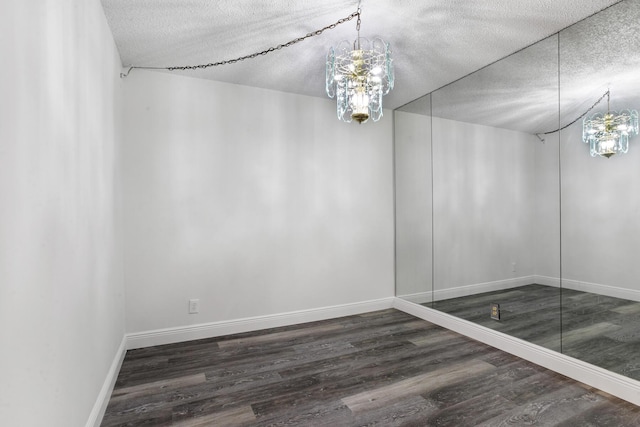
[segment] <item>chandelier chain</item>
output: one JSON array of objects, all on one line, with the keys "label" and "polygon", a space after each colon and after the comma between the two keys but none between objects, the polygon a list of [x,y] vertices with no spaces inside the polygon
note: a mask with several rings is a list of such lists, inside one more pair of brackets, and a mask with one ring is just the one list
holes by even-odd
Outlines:
[{"label": "chandelier chain", "polygon": [[608,89],[598,100],[594,102],[594,104],[581,115],[569,123],[557,129],[551,131],[535,134],[538,135],[546,135],[561,131],[571,126],[584,117],[590,112],[591,112],[606,96],[609,104],[609,96],[610,92]]},{"label": "chandelier chain", "polygon": [[360,44],[360,38],[361,16],[361,0],[358,1],[357,9],[355,13],[357,14],[356,29],[357,33],[357,37],[353,44],[354,48],[354,50],[359,50],[361,49]]},{"label": "chandelier chain", "polygon": [[340,19],[334,23],[312,32],[308,33],[304,36],[299,37],[282,44],[257,52],[232,59],[197,65],[159,67],[134,66],[130,66],[127,73],[121,73],[121,77],[127,77],[132,69],[144,69],[167,70],[171,71],[180,70],[189,70],[204,69],[212,67],[237,63],[247,59],[251,59],[271,53],[296,44],[312,37],[320,35],[324,32],[335,28],[339,25],[350,21],[357,17],[358,18],[357,25],[359,29],[360,23],[360,7],[357,11],[352,13],[348,16]]}]

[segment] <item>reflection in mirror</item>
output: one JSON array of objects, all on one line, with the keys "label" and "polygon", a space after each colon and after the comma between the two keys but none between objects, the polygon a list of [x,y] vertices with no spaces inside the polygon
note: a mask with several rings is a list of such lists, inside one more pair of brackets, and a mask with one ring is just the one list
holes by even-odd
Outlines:
[{"label": "reflection in mirror", "polygon": [[[637,259],[640,252],[640,136],[630,136],[628,154],[615,154],[611,158],[591,157],[588,144],[582,142],[582,120],[561,131],[562,209],[562,300],[563,353],[635,379],[640,379],[640,264]],[[640,52],[640,0],[621,2],[600,13],[565,30],[560,33],[561,123],[570,123],[590,108],[606,91],[610,89],[610,110],[640,109]],[[606,98],[585,116],[607,113]]]},{"label": "reflection in mirror", "polygon": [[559,259],[557,135],[547,135],[543,142],[535,133],[558,127],[558,35],[537,43],[439,90],[432,94],[433,134],[434,274],[434,308],[473,322],[554,350],[560,351],[560,289],[556,280],[548,280],[559,277]]},{"label": "reflection in mirror", "polygon": [[394,111],[395,129],[396,229],[396,295],[417,303],[423,303],[431,300],[432,281],[431,196],[431,95],[426,95]]},{"label": "reflection in mirror", "polygon": [[624,0],[554,35],[395,111],[397,295],[498,331],[552,349],[634,379],[640,379],[640,196],[640,136],[630,137],[628,154],[616,154],[610,158],[591,156],[589,146],[583,142],[583,116],[607,113],[606,91],[610,90],[610,110],[640,109],[640,0]]}]

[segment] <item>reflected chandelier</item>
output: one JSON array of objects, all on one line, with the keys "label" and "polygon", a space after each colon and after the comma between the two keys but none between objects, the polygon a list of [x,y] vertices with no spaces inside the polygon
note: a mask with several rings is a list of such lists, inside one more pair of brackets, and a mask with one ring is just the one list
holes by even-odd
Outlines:
[{"label": "reflected chandelier", "polygon": [[607,113],[597,113],[589,117],[583,118],[583,142],[590,144],[590,153],[594,158],[596,155],[609,158],[615,154],[628,152],[629,137],[638,134],[639,129],[638,124],[638,112],[635,110],[610,111],[609,106],[609,91],[607,91]]},{"label": "reflected chandelier", "polygon": [[326,93],[331,98],[336,97],[337,105],[337,115],[340,120],[347,122],[354,120],[360,123],[364,123],[370,118],[377,122],[382,116],[382,97],[387,94],[394,86],[394,73],[390,45],[378,37],[369,40],[360,36],[361,8],[359,3],[357,11],[357,39],[352,43],[347,40],[343,40],[329,50],[326,60]]}]

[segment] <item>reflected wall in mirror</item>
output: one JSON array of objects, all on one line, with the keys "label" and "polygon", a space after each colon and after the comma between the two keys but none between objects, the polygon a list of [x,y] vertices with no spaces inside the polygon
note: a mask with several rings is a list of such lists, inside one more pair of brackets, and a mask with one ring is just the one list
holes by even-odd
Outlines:
[{"label": "reflected wall in mirror", "polygon": [[431,95],[426,95],[394,112],[395,128],[394,153],[395,164],[396,236],[396,294],[413,302],[422,303],[431,301],[432,281],[432,211],[431,142]]},{"label": "reflected wall in mirror", "polygon": [[[548,38],[419,99],[395,112],[396,149],[397,295],[481,325],[569,355],[635,379],[640,377],[640,271],[640,179],[640,135],[630,140],[628,153],[607,158],[590,156],[588,145],[582,142],[582,116],[609,88],[611,95],[611,110],[640,109],[640,0],[625,0]],[[500,304],[500,320],[491,319],[491,304]],[[606,111],[606,99],[588,114]]]},{"label": "reflected wall in mirror", "polygon": [[[628,154],[617,154],[609,158],[591,157],[588,144],[582,143],[582,119],[560,132],[561,147],[562,195],[561,225],[563,306],[562,315],[564,353],[635,379],[640,379],[640,276],[640,150],[640,136],[630,137]],[[606,91],[610,89],[610,110],[640,109],[640,1],[632,0],[619,3],[586,20],[580,22],[560,32],[560,107],[562,124],[570,123],[591,107]],[[605,98],[588,115],[608,112]]]},{"label": "reflected wall in mirror", "polygon": [[[548,283],[547,277],[559,277],[557,136],[549,135],[543,143],[535,134],[545,129],[558,128],[558,36],[555,35],[434,92],[432,96],[433,131],[434,279],[434,308],[554,350],[560,351],[560,291],[556,283]],[[491,318],[491,304],[499,305],[501,321]]]}]

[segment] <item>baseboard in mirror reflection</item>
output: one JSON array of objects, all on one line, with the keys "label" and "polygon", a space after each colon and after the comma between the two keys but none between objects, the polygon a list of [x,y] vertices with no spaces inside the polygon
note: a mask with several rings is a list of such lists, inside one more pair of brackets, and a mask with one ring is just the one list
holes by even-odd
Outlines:
[{"label": "baseboard in mirror reflection", "polygon": [[529,284],[534,283],[534,276],[524,276],[520,277],[461,286],[457,286],[445,289],[437,289],[433,291],[429,291],[397,296],[398,297],[414,303],[421,304],[432,302],[433,300],[437,301],[488,292],[503,290],[523,286]]},{"label": "baseboard in mirror reflection", "polygon": [[426,292],[424,292],[402,295],[398,295],[397,297],[408,301],[413,303],[420,304],[430,303],[433,299],[431,290]]},{"label": "baseboard in mirror reflection", "polygon": [[640,406],[640,382],[560,353],[476,324],[442,312],[411,302],[399,297],[394,300],[394,308],[466,336],[519,357],[606,392]]},{"label": "baseboard in mirror reflection", "polygon": [[537,284],[554,287],[561,287],[568,289],[640,302],[640,291],[631,289],[570,279],[560,279],[556,277],[537,275],[532,275],[515,278],[475,284],[435,290],[401,295],[397,295],[397,297],[416,304],[422,304],[454,298],[462,297],[482,293],[503,290],[531,284]]},{"label": "baseboard in mirror reflection", "polygon": [[616,286],[593,283],[584,281],[565,278],[561,280],[556,277],[543,276],[539,275],[535,275],[531,283],[535,283],[548,286],[558,287],[562,286],[562,288],[585,292],[617,298],[640,302],[640,291]]}]

